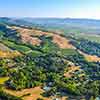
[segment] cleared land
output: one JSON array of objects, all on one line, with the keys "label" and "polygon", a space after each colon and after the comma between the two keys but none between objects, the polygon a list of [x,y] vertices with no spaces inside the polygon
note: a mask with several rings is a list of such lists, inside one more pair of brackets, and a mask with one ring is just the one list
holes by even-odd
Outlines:
[{"label": "cleared land", "polygon": [[[45,100],[52,100],[51,98],[46,98],[41,95],[45,91],[39,87],[31,88],[30,89],[25,89],[20,91],[14,91],[14,90],[10,90],[10,89],[4,89],[5,92],[11,94],[11,95],[17,96],[17,97],[23,97],[23,100],[37,100],[37,98],[41,98]],[[29,94],[28,97],[27,94]],[[26,96],[25,96],[26,95]]]},{"label": "cleared land", "polygon": [[14,50],[11,49],[2,43],[0,43],[0,58],[11,58],[16,57],[21,55],[18,51]]},{"label": "cleared land", "polygon": [[[71,43],[70,45],[70,40],[68,40],[68,39],[57,34],[55,34],[51,32],[44,32],[40,30],[34,29],[28,29],[17,27],[12,27],[10,28],[15,29],[21,34],[22,40],[22,41],[28,43],[28,42],[32,44],[33,45],[39,45],[41,42],[42,41],[37,38],[33,36],[37,36],[48,35],[53,37],[53,40],[52,41],[57,44],[60,48],[64,49],[68,48],[66,49],[75,49],[75,48]],[[100,36],[98,35],[87,35],[86,37],[86,34],[82,33],[78,34],[74,34],[74,36],[78,38],[82,38],[97,42],[100,42]],[[95,62],[100,61],[100,58],[94,55],[93,57],[93,55],[89,55],[84,53],[80,51],[79,51],[86,59],[87,60],[91,62]]]},{"label": "cleared land", "polygon": [[13,58],[19,56],[21,56],[21,54],[17,51],[16,50],[12,52],[6,51],[0,51],[0,58]]},{"label": "cleared land", "polygon": [[74,46],[73,46],[68,42],[70,41],[65,38],[59,35],[49,32],[44,32],[40,30],[32,29],[26,29],[18,27],[12,27],[12,29],[15,29],[20,33],[22,41],[28,43],[30,43],[34,45],[39,45],[41,42],[42,41],[37,38],[33,36],[37,36],[48,35],[53,37],[53,42],[57,44],[60,48],[74,48]]},{"label": "cleared land", "polygon": [[74,49],[74,46],[69,43],[69,39],[68,41],[66,38],[59,36],[61,35],[55,35],[54,33],[53,38],[53,42],[57,44],[60,48],[65,49],[65,48]]},{"label": "cleared land", "polygon": [[41,42],[42,41],[37,38],[32,36],[32,35],[36,36],[40,34],[38,33],[42,33],[41,32],[30,29],[26,29],[18,27],[11,27],[12,29],[16,29],[16,30],[20,35],[21,39],[23,43],[29,43],[33,45],[39,45]]},{"label": "cleared land", "polygon": [[67,68],[67,72],[64,73],[64,76],[69,78],[73,76],[74,76],[74,72],[77,71],[81,70],[79,66],[71,66]]},{"label": "cleared land", "polygon": [[61,100],[68,100],[65,98],[69,98],[67,96],[61,97],[52,97],[54,96],[50,97],[44,97],[41,95],[45,92],[42,88],[41,90],[41,87],[34,87],[36,88],[25,89],[20,91],[16,91],[8,89],[4,89],[5,92],[18,97],[22,97],[23,100],[38,100],[36,99],[40,98],[44,100],[54,100],[55,98],[59,98]]},{"label": "cleared land", "polygon": [[100,62],[100,57],[99,57],[95,55],[89,55],[85,53],[81,52],[83,51],[78,50],[80,54],[82,54],[85,58],[87,61],[92,62]]}]

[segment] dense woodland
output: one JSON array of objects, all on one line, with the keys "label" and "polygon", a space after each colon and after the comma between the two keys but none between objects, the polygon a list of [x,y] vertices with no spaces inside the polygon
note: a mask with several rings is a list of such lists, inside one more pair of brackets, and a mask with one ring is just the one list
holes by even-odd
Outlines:
[{"label": "dense woodland", "polygon": [[73,39],[72,44],[76,46],[76,48],[88,54],[92,55],[96,55],[100,57],[100,44],[98,43],[92,42],[88,40],[82,39],[78,39],[80,40],[74,40]]}]

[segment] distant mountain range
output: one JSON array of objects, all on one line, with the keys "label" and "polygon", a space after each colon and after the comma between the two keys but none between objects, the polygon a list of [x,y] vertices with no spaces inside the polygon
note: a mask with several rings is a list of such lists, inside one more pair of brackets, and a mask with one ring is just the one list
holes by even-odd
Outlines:
[{"label": "distant mountain range", "polygon": [[2,22],[4,23],[17,25],[21,25],[34,27],[38,27],[43,28],[49,30],[54,30],[52,31],[56,30],[59,31],[59,30],[65,33],[72,33],[76,32],[87,33],[96,34],[100,34],[100,20],[90,19],[83,19],[67,18],[13,18],[1,17],[0,20],[1,24]]}]

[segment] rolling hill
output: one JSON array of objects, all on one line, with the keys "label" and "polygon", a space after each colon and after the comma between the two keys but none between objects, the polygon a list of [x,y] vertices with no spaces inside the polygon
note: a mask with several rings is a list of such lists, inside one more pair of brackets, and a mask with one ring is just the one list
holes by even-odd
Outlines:
[{"label": "rolling hill", "polygon": [[[99,41],[99,26],[100,22],[99,20],[83,19],[57,19],[59,18],[53,19],[47,18],[43,19],[23,18],[4,18],[0,18],[0,77],[1,83],[0,92],[0,99],[5,98],[14,98],[6,100],[30,100],[53,100],[57,99],[64,100],[68,99],[69,100],[91,100],[91,98],[95,99],[99,97],[100,93],[100,42],[95,40],[97,37]],[[88,39],[86,37],[88,33]],[[84,36],[83,38],[82,33]]]}]

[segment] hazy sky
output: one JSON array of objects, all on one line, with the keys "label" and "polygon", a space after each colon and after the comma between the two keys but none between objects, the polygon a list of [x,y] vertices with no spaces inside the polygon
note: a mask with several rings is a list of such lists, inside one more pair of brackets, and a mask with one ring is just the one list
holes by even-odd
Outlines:
[{"label": "hazy sky", "polygon": [[17,17],[65,17],[63,18],[69,17],[74,18],[72,17],[77,18],[91,18],[100,19],[100,0],[0,0],[0,16]]}]

